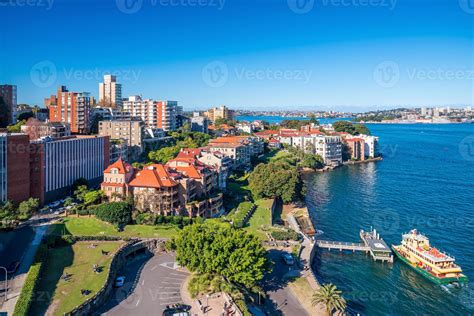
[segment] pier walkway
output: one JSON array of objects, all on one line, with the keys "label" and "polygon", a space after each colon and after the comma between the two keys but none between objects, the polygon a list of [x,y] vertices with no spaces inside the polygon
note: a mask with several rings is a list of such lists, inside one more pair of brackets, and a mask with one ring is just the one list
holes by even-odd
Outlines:
[{"label": "pier walkway", "polygon": [[342,242],[333,241],[321,240],[317,240],[316,243],[319,248],[322,248],[330,250],[335,249],[342,251],[343,250],[358,251],[362,251],[369,252],[371,248],[362,243]]},{"label": "pier walkway", "polygon": [[358,251],[362,251],[370,254],[375,261],[389,262],[393,262],[393,255],[391,250],[385,242],[375,230],[368,232],[361,230],[360,233],[360,237],[363,243],[344,242],[321,240],[316,240],[316,245],[320,248],[328,249],[329,250],[336,249],[341,251],[344,250],[348,250],[353,252]]}]

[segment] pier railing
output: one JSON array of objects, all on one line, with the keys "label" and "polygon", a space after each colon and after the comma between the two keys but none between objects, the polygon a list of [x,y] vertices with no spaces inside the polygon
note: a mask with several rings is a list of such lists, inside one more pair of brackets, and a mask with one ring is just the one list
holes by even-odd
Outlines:
[{"label": "pier railing", "polygon": [[369,247],[362,243],[342,242],[333,241],[321,240],[317,240],[316,243],[319,248],[323,248],[331,250],[332,249],[342,250],[361,251],[367,252],[370,251],[370,247]]}]

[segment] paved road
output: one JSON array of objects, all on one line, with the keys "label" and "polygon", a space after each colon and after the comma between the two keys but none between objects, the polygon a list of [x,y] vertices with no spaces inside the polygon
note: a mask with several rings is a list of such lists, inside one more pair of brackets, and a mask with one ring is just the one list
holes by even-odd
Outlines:
[{"label": "paved road", "polygon": [[283,277],[293,269],[284,263],[281,257],[284,252],[276,249],[271,249],[269,252],[269,256],[274,263],[272,273],[265,277],[264,282],[264,288],[271,301],[266,303],[266,309],[272,315],[285,315],[294,316],[292,315],[304,316],[308,314],[288,287],[286,287],[288,281]]},{"label": "paved road", "polygon": [[153,316],[162,314],[167,305],[179,304],[183,303],[180,294],[180,287],[188,275],[187,272],[177,271],[174,254],[164,254],[155,256],[150,259],[139,259],[128,265],[118,274],[126,277],[125,285],[121,288],[115,289],[111,296],[110,302],[99,311],[100,314],[113,316],[128,315]]}]

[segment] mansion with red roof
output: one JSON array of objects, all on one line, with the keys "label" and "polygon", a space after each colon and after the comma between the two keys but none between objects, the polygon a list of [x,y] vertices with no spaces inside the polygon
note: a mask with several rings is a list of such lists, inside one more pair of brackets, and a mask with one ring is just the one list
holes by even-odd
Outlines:
[{"label": "mansion with red roof", "polygon": [[220,215],[223,208],[223,193],[216,193],[218,173],[214,167],[205,165],[196,158],[187,158],[182,156],[169,161],[166,165],[154,164],[144,166],[142,170],[135,169],[121,158],[104,170],[104,180],[100,186],[110,201],[122,200],[129,196],[133,197],[135,207],[141,212],[150,212],[162,215],[180,215],[192,217],[214,217]]}]

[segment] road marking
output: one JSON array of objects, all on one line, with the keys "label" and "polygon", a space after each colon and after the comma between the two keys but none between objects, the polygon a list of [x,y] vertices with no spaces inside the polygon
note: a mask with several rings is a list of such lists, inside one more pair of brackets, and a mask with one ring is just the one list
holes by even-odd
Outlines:
[{"label": "road marking", "polygon": [[177,292],[160,292],[160,294],[172,294],[175,295],[180,293]]},{"label": "road marking", "polygon": [[167,284],[173,284],[179,286],[180,286],[180,283],[173,282],[169,282],[163,281],[160,283]]},{"label": "road marking", "polygon": [[166,277],[163,279],[172,279],[182,281],[186,278],[182,278],[170,277]]},{"label": "road marking", "polygon": [[140,300],[139,298],[136,304],[136,306],[138,306],[140,302]]},{"label": "road marking", "polygon": [[158,267],[156,265],[152,267],[151,270],[152,271],[153,271]]},{"label": "road marking", "polygon": [[182,273],[184,274],[174,273],[175,272],[169,274],[172,275],[182,277],[186,277],[189,275],[187,274],[186,274]]},{"label": "road marking", "polygon": [[144,285],[145,281],[143,278],[142,283],[142,287]]}]

